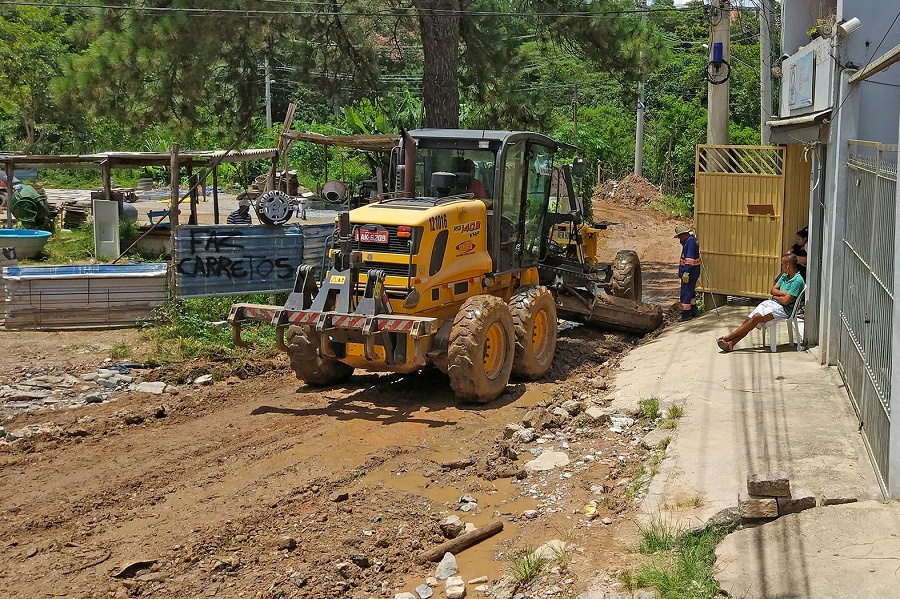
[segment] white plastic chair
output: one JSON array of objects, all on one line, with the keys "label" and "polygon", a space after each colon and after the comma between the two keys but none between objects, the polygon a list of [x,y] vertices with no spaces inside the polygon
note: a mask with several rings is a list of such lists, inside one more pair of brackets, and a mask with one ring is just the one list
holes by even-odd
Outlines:
[{"label": "white plastic chair", "polygon": [[794,335],[796,331],[796,345],[797,351],[801,351],[802,339],[799,326],[800,317],[799,315],[804,305],[808,286],[803,289],[796,300],[793,311],[788,319],[775,319],[766,324],[762,329],[763,346],[766,346],[766,334],[769,329],[773,329],[769,332],[769,345],[771,353],[777,352],[777,325],[781,322],[786,322],[788,329],[789,343],[794,345]]}]

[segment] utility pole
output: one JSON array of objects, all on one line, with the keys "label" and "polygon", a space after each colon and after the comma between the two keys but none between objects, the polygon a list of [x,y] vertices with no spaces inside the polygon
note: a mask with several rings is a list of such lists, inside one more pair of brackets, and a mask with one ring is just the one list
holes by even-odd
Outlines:
[{"label": "utility pole", "polygon": [[771,130],[767,123],[772,117],[773,104],[772,99],[771,50],[771,33],[770,24],[772,20],[771,0],[760,0],[761,9],[759,13],[760,29],[760,90],[761,94],[760,113],[760,125],[761,143],[765,145],[769,144],[771,136]]},{"label": "utility pole", "polygon": [[[717,84],[710,82],[708,86],[708,112],[707,143],[714,145],[724,145],[728,143],[730,81],[727,79]],[[715,59],[716,53],[716,43],[722,43],[721,59],[727,64],[730,60],[730,0],[710,0],[710,21],[712,36],[712,43],[710,50]],[[708,73],[710,69],[720,71],[730,68],[726,66],[714,66],[711,61],[708,67]]]},{"label": "utility pole", "polygon": [[[636,118],[635,156],[634,163],[634,173],[638,176],[642,176],[643,156],[644,123],[645,103],[645,79],[643,71],[638,85],[638,100]],[[641,0],[642,15],[641,20],[644,26],[647,22],[647,0]]]},{"label": "utility pole", "polygon": [[272,106],[271,83],[272,83],[271,72],[268,55],[266,55],[264,64],[265,72],[265,94],[266,116],[267,129],[271,129],[273,125],[272,118]]}]

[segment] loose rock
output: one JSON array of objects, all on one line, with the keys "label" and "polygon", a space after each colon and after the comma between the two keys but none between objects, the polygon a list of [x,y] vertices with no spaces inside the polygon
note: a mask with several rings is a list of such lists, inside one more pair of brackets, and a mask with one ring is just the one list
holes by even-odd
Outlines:
[{"label": "loose rock", "polygon": [[193,383],[196,385],[203,385],[201,386],[211,385],[213,382],[213,376],[210,374],[205,374],[194,379]]},{"label": "loose rock", "polygon": [[420,599],[428,599],[433,596],[433,591],[431,587],[427,584],[421,584],[415,588],[415,591],[418,595]]},{"label": "loose rock", "polygon": [[778,515],[778,507],[776,499],[772,497],[763,497],[753,496],[742,492],[739,497],[739,501],[738,506],[741,517],[747,519],[776,518]]},{"label": "loose rock", "polygon": [[297,546],[297,541],[293,537],[287,536],[283,536],[277,541],[276,545],[279,550],[286,550],[290,551],[294,550]]},{"label": "loose rock", "polygon": [[441,530],[445,537],[449,539],[455,538],[461,534],[464,530],[465,526],[462,520],[458,516],[452,515],[446,518],[440,525]]},{"label": "loose rock", "polygon": [[330,501],[337,503],[337,502],[341,502],[345,501],[350,498],[348,492],[342,491],[335,491],[329,497]]},{"label": "loose rock", "polygon": [[447,599],[461,599],[466,596],[466,589],[465,584],[462,578],[458,576],[451,576],[446,580],[445,593]]},{"label": "loose rock", "polygon": [[101,403],[106,400],[109,396],[105,393],[100,391],[96,391],[85,394],[83,397],[84,402],[90,404],[97,403]]},{"label": "loose rock", "polygon": [[788,514],[797,513],[804,510],[816,507],[816,498],[814,494],[808,491],[797,489],[792,489],[790,497],[780,497],[776,498],[778,506],[778,512],[780,516]]},{"label": "loose rock", "polygon": [[771,472],[773,473],[753,474],[747,475],[747,493],[751,495],[770,497],[790,497],[790,485],[788,475],[784,472]]},{"label": "loose rock", "polygon": [[435,578],[438,580],[445,580],[459,573],[459,569],[456,558],[453,554],[448,552],[444,556],[438,565],[435,572]]},{"label": "loose rock", "polygon": [[546,471],[552,470],[558,467],[567,466],[570,462],[569,458],[566,453],[555,451],[545,451],[540,456],[535,459],[525,463],[524,470],[529,473],[533,472]]},{"label": "loose rock", "polygon": [[529,443],[533,441],[536,436],[536,431],[532,428],[523,428],[516,432],[513,437],[513,440],[523,443]]},{"label": "loose rock", "polygon": [[166,383],[161,381],[149,382],[144,381],[133,386],[133,391],[138,392],[148,393],[156,395],[161,395],[166,392]]}]

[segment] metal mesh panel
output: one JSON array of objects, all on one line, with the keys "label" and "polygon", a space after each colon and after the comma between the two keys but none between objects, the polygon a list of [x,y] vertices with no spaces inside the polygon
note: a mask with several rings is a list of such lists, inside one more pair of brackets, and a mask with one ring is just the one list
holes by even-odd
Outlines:
[{"label": "metal mesh panel", "polygon": [[850,141],[849,173],[847,195],[847,218],[843,242],[844,254],[844,284],[841,307],[841,327],[838,359],[840,368],[859,416],[865,438],[883,485],[888,486],[892,333],[893,319],[893,284],[897,166],[896,146]]}]

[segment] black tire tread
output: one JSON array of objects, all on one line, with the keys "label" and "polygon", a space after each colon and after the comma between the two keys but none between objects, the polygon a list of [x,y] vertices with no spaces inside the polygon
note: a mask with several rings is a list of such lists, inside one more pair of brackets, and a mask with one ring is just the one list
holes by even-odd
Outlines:
[{"label": "black tire tread", "polygon": [[[536,380],[544,376],[551,368],[556,345],[557,335],[556,305],[552,293],[544,286],[533,286],[522,289],[511,298],[509,305],[514,327],[516,341],[512,375],[525,380]],[[551,344],[550,359],[543,363],[533,354],[532,339],[532,331],[535,312],[535,307],[546,303],[549,313],[549,318],[552,325],[550,330]]]},{"label": "black tire tread", "polygon": [[485,403],[497,398],[506,387],[511,374],[514,355],[513,351],[508,351],[501,371],[496,379],[490,380],[485,376],[482,356],[484,340],[488,330],[494,322],[500,322],[506,333],[507,347],[511,350],[515,345],[515,337],[512,319],[507,305],[501,298],[487,295],[477,295],[467,299],[456,314],[450,334],[448,348],[448,374],[451,386],[456,396],[463,400]]},{"label": "black tire tread", "polygon": [[350,378],[354,369],[350,366],[339,361],[321,357],[319,350],[319,341],[317,336],[308,334],[302,327],[291,326],[288,330],[286,342],[291,365],[298,379],[305,381],[310,386],[326,386],[343,382]]},{"label": "black tire tread", "polygon": [[636,252],[632,250],[619,250],[613,264],[613,274],[608,288],[611,295],[640,302],[642,293],[642,284],[639,258]]}]

